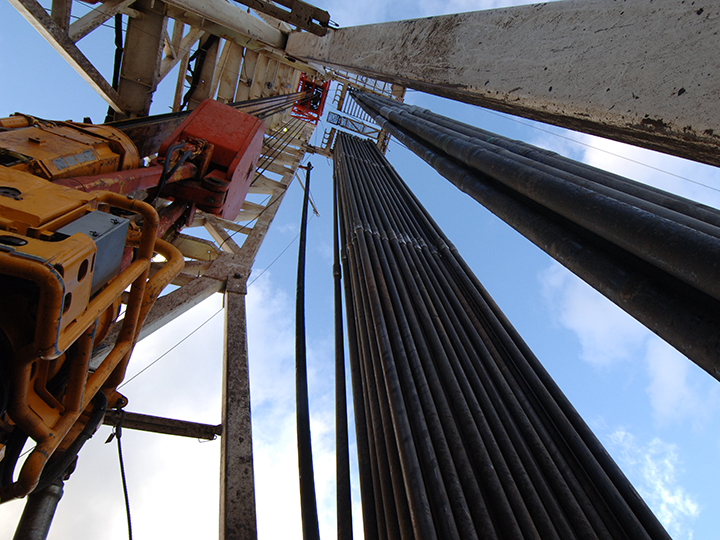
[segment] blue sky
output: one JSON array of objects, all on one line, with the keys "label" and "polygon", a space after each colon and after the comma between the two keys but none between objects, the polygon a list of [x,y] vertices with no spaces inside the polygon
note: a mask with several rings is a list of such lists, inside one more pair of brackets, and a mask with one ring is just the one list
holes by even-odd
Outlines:
[{"label": "blue sky", "polygon": [[[720,387],[718,383],[550,259],[537,248],[454,187],[394,141],[386,155],[454,243],[481,280],[675,539],[713,539],[720,528],[720,509],[715,486],[720,485],[720,468],[716,458],[720,445]],[[293,304],[301,189],[294,182],[257,259],[248,294],[248,308],[259,538],[300,538],[294,415]],[[125,431],[124,441],[135,538],[169,537],[182,538],[214,537],[217,526],[217,489],[219,444]],[[218,424],[222,329],[221,298],[219,294],[139,345],[131,361],[130,376],[149,364],[209,318],[210,322],[122,390],[131,399],[127,410]],[[308,334],[312,427],[322,538],[334,538],[334,479],[332,384],[331,164],[324,158],[310,156],[314,167],[311,190],[320,214],[310,220],[308,263]],[[712,205],[720,205],[720,192],[684,180],[689,179],[720,188],[717,169],[410,91],[406,101],[502,134],[526,141]],[[7,2],[0,5],[0,73],[0,116],[17,111],[52,119],[103,120],[107,106]],[[127,538],[115,445],[103,444],[110,430],[103,427],[81,454],[78,469],[67,484],[50,538]],[[317,2],[342,26],[495,7],[512,3],[455,1],[373,2]],[[109,79],[112,71],[113,30],[104,28],[80,42],[81,48]],[[11,539],[21,503],[0,505],[0,540]],[[152,113],[166,112],[175,78],[156,93]],[[291,248],[270,265],[289,244]]]}]

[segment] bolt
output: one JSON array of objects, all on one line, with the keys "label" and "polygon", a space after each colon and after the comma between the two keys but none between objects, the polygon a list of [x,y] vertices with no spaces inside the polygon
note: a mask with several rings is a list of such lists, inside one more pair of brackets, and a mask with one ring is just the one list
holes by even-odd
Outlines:
[{"label": "bolt", "polygon": [[89,235],[93,237],[98,237],[99,235],[100,234],[96,231],[89,231]]},{"label": "bolt", "polygon": [[120,220],[116,218],[113,218],[109,221],[113,224],[116,225],[120,223]]}]

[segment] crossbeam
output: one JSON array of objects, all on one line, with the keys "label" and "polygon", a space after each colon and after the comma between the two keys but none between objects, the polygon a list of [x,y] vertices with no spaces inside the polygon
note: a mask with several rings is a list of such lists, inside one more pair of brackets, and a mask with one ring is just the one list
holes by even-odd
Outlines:
[{"label": "crossbeam", "polygon": [[121,421],[123,428],[154,433],[194,438],[198,439],[213,440],[222,434],[222,425],[211,425],[149,415],[134,413],[113,410],[106,413],[103,420],[104,425],[117,426]]}]

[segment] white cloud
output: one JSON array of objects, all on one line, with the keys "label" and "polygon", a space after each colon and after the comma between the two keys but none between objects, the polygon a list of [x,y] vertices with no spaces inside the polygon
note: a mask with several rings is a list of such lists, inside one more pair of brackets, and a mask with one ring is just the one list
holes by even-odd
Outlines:
[{"label": "white cloud", "polygon": [[697,426],[707,423],[720,406],[720,392],[715,381],[675,349],[653,334],[633,318],[558,263],[554,263],[540,274],[539,279],[543,293],[553,316],[562,326],[574,332],[581,346],[581,358],[599,370],[613,369],[628,376],[643,362],[647,379],[646,392],[652,409],[655,422],[660,426],[690,422]]},{"label": "white cloud", "polygon": [[[257,515],[260,540],[275,538],[301,539],[294,402],[294,308],[287,295],[275,287],[268,272],[249,288],[247,298]],[[124,430],[123,442],[135,539],[164,537],[199,538],[216,535],[218,520],[219,441],[207,442]],[[219,423],[223,330],[223,314],[218,315],[206,326],[121,390],[130,398],[129,410],[194,421]],[[77,470],[68,482],[51,530],[50,539],[102,537],[111,540],[128,538],[116,446],[104,444],[111,428],[103,427],[82,451]],[[335,497],[334,418],[331,406],[323,393],[318,400],[311,400],[311,420],[317,496],[322,538],[335,536]],[[130,376],[149,364],[221,308],[222,296],[217,294],[139,344],[131,362]],[[328,343],[308,340],[309,385],[331,392],[332,386],[325,379],[333,377],[332,372],[314,366],[327,362]],[[0,540],[11,540],[24,501],[0,505]]]},{"label": "white cloud", "polygon": [[280,224],[274,229],[281,233],[288,236],[293,235],[297,235],[299,231],[299,223],[291,222],[293,223],[289,222],[284,224]]},{"label": "white cloud", "polygon": [[705,373],[701,373],[699,378],[691,376],[691,371],[698,370],[682,354],[660,339],[654,336],[647,341],[646,356],[647,368],[650,381],[647,390],[657,423],[664,425],[690,418],[696,423],[709,420],[718,407],[718,391],[716,382],[709,379]]},{"label": "white cloud", "polygon": [[665,527],[675,540],[691,540],[693,536],[692,523],[700,514],[700,506],[693,496],[687,492],[677,479],[681,472],[681,463],[676,446],[655,438],[648,443],[639,443],[632,434],[623,429],[618,429],[609,436],[608,446],[612,450],[616,450],[621,465],[631,481]]},{"label": "white cloud", "polygon": [[583,134],[576,134],[572,136],[585,146],[583,161],[591,165],[696,201],[712,207],[720,207],[720,169],[645,149],[631,146],[618,142]]},{"label": "white cloud", "polygon": [[631,359],[642,347],[648,333],[638,322],[608,301],[603,296],[559,264],[555,263],[540,274],[540,280],[543,293],[550,304],[556,317],[563,326],[575,332],[579,339],[582,349],[581,355],[583,359],[597,367],[607,367],[618,362]]},{"label": "white cloud", "polygon": [[[279,538],[301,538],[297,445],[294,400],[294,336],[293,307],[287,295],[273,288],[268,277],[262,276],[248,292],[248,327],[250,346],[251,395],[253,410],[253,431],[258,532],[260,539]],[[311,398],[311,427],[316,488],[321,536],[325,538],[333,537],[335,528],[335,470],[334,447],[334,412],[321,396],[319,400]],[[314,387],[333,388],[326,379],[333,375],[315,366],[325,365],[326,345],[308,340],[308,373],[311,395],[321,393],[312,391]],[[278,509],[282,509],[283,517],[278,520]]]}]

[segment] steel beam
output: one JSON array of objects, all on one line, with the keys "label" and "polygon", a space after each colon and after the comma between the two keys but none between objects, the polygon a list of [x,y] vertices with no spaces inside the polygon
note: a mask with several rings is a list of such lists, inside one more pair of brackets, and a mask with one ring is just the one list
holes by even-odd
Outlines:
[{"label": "steel beam", "polygon": [[414,89],[719,166],[720,111],[708,105],[720,101],[720,72],[712,68],[716,64],[715,49],[709,46],[720,31],[720,6],[670,0],[637,0],[629,3],[610,0],[572,0],[550,3],[345,28],[330,33],[322,39],[307,33],[291,34],[285,51],[291,56],[406,86]]},{"label": "steel beam", "polygon": [[233,101],[239,78],[241,65],[243,60],[244,47],[231,41],[226,41],[224,45],[221,61],[220,69],[217,73],[218,78],[217,91],[217,100],[226,103]]},{"label": "steel beam", "polygon": [[[178,63],[185,59],[185,66],[180,69],[180,75],[184,81],[187,71],[187,63],[191,48],[206,34],[202,30],[191,27],[186,35],[182,36],[182,31],[183,23],[176,21],[174,30],[172,43],[175,50],[165,55],[161,62],[159,78],[158,82],[164,78]],[[179,31],[180,36],[176,42],[175,38]]]},{"label": "steel beam", "polygon": [[262,97],[262,93],[265,83],[265,79],[268,69],[268,65],[270,60],[268,56],[261,54],[256,61],[253,79],[250,88],[249,99],[256,99]]},{"label": "steel beam", "polygon": [[[276,2],[278,5],[262,0],[235,0],[261,13],[267,14],[278,20],[295,25],[299,28],[306,30],[320,36],[326,35],[331,16],[327,12],[300,0],[280,0]],[[284,6],[287,9],[284,9],[278,6]]]},{"label": "steel beam", "polygon": [[250,91],[254,75],[259,53],[248,49],[246,49],[242,65],[240,71],[239,78],[235,95],[234,101],[244,101],[249,99]]},{"label": "steel beam", "polygon": [[257,536],[254,484],[248,357],[246,315],[246,286],[247,274],[228,275],[225,297],[225,347],[223,377],[223,401],[222,420],[224,431],[221,442],[220,509],[220,538],[226,540],[254,540]]},{"label": "steel beam", "polygon": [[70,24],[68,33],[71,40],[75,43],[117,14],[121,12],[137,0],[109,0],[93,9],[79,19]]},{"label": "steel beam", "polygon": [[[213,82],[217,67],[218,57],[218,53],[220,45],[220,40],[215,40],[208,48],[202,68],[199,75],[199,81],[193,92],[190,96],[187,106],[187,110],[194,110],[203,100],[214,97]],[[212,36],[207,36],[200,41],[198,47],[207,46],[206,41]],[[197,70],[197,62],[200,60],[196,60],[195,69]]]},{"label": "steel beam", "polygon": [[126,412],[117,410],[111,410],[106,413],[103,419],[103,425],[116,426],[122,419],[122,428],[154,433],[209,440],[213,440],[222,434],[222,425],[212,425],[166,418],[142,414]]},{"label": "steel beam", "polygon": [[51,16],[58,26],[66,32],[68,30],[72,6],[72,0],[52,0],[51,9]]},{"label": "steel beam", "polygon": [[125,104],[119,95],[85,56],[68,36],[67,31],[59,26],[36,0],[8,0],[16,9],[40,34],[114,110],[120,112],[125,109]]},{"label": "steel beam", "polygon": [[141,12],[143,16],[139,18],[130,18],[127,26],[121,71],[118,92],[126,104],[125,115],[121,116],[116,115],[116,120],[126,117],[141,116],[146,116],[149,112],[153,94],[160,79],[160,70],[167,19],[164,14],[164,7],[162,3],[151,0],[138,0],[132,6]]},{"label": "steel beam", "polygon": [[223,225],[216,216],[207,213],[204,227],[217,243],[219,245],[220,249],[227,253],[234,254],[239,253],[240,248],[237,244],[224,228]]}]

